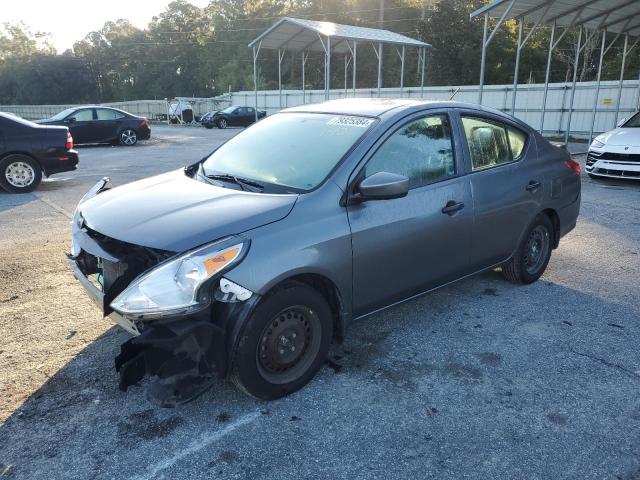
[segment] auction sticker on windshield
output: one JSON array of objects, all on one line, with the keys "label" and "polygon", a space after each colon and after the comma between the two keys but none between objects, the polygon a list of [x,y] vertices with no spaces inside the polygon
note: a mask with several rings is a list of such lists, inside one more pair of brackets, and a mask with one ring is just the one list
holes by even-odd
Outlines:
[{"label": "auction sticker on windshield", "polygon": [[329,125],[348,126],[350,127],[365,128],[369,127],[373,122],[375,120],[361,117],[346,116],[332,117],[327,123]]}]

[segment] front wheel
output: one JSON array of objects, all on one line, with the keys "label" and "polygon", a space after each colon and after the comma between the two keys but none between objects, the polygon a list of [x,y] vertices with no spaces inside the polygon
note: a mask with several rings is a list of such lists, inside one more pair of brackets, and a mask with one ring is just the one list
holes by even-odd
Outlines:
[{"label": "front wheel", "polygon": [[217,126],[219,129],[223,129],[227,128],[227,124],[228,126],[226,119],[222,118],[217,121]]},{"label": "front wheel", "polygon": [[0,186],[9,192],[14,193],[27,193],[32,191],[40,184],[42,177],[42,171],[39,164],[32,158],[22,154],[14,154],[6,157],[0,162]]},{"label": "front wheel", "polygon": [[519,247],[511,259],[502,265],[502,272],[506,279],[514,283],[529,284],[537,281],[544,272],[547,266],[551,256],[553,233],[553,226],[549,218],[544,214],[539,214],[529,227]]},{"label": "front wheel", "polygon": [[119,135],[119,141],[121,145],[126,146],[134,146],[137,142],[137,135],[134,129],[124,129]]},{"label": "front wheel", "polygon": [[271,400],[283,397],[300,389],[310,381],[323,364],[327,357],[332,335],[332,318],[331,311],[325,299],[314,289],[303,283],[291,282],[263,298],[249,319],[240,340],[233,362],[231,380],[245,393],[260,399]]}]

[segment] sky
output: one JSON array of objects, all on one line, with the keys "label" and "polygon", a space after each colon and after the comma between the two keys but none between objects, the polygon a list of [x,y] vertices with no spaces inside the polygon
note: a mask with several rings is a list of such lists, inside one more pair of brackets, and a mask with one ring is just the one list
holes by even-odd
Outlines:
[{"label": "sky", "polygon": [[[146,26],[153,16],[158,15],[172,0],[0,0],[0,24],[7,22],[24,22],[34,32],[39,31],[51,33],[50,42],[60,53],[72,46],[74,42],[83,38],[87,33],[100,29],[106,21],[115,20],[125,18],[137,27],[142,28]],[[189,0],[189,2],[200,7],[206,6],[210,0]]]}]

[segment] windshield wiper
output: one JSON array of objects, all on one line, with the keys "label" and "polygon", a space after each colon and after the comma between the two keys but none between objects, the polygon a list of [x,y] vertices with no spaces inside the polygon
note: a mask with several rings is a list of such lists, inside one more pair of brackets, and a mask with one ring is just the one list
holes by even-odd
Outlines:
[{"label": "windshield wiper", "polygon": [[[261,192],[264,190],[264,185],[249,179],[244,178],[229,174],[209,174],[204,176],[209,179],[226,181],[234,183],[240,186],[240,188],[244,191],[247,186],[256,189]],[[256,190],[250,190],[255,192]]]}]

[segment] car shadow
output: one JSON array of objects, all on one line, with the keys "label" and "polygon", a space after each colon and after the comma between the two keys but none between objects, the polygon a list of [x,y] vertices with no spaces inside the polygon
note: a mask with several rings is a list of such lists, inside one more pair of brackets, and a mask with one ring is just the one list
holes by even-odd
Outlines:
[{"label": "car shadow", "polygon": [[[624,366],[637,360],[638,327],[634,307],[610,302],[543,279],[527,288],[505,283],[497,272],[487,272],[356,322],[348,329],[346,342],[332,358],[341,368],[324,369],[320,379],[298,394],[281,403],[267,404],[247,397],[222,380],[195,401],[174,409],[162,409],[147,401],[144,387],[133,387],[126,393],[118,391],[113,359],[128,336],[117,327],[109,329],[53,375],[16,410],[0,428],[0,462],[10,466],[18,478],[36,478],[37,473],[58,471],[65,464],[67,478],[87,478],[118,470],[122,458],[160,458],[164,452],[180,449],[186,438],[220,427],[228,420],[229,413],[259,409],[288,409],[306,394],[323,398],[346,395],[355,381],[359,388],[407,402],[407,388],[416,394],[421,384],[435,381],[441,386],[431,392],[434,397],[446,386],[471,396],[474,388],[486,382],[507,386],[521,396],[536,398],[534,408],[553,413],[562,407],[563,399],[581,398],[580,411],[571,414],[590,416],[604,407],[596,389],[605,384],[618,404],[605,406],[612,411],[637,415],[634,396],[619,394],[637,386],[633,366]],[[503,398],[503,389],[497,387],[489,392],[479,390],[476,394],[490,397],[477,403],[491,405],[496,417],[512,410],[518,398]],[[466,421],[477,422],[477,412],[471,407],[457,414],[470,416]],[[570,439],[579,434],[568,426]],[[563,389],[563,396],[552,393]],[[319,408],[314,402],[307,408]],[[131,478],[138,472],[128,471]]]},{"label": "car shadow", "polygon": [[8,192],[0,188],[0,213],[10,210],[14,208],[19,207],[38,200],[34,193],[23,193],[17,194]]}]

